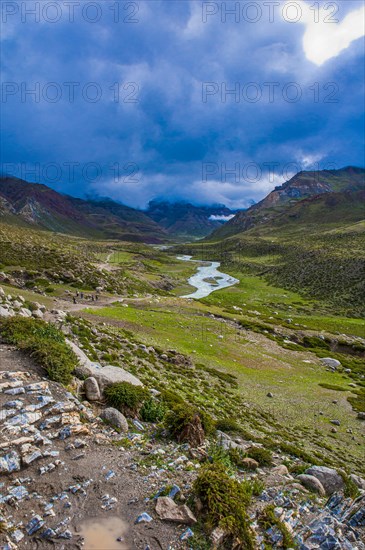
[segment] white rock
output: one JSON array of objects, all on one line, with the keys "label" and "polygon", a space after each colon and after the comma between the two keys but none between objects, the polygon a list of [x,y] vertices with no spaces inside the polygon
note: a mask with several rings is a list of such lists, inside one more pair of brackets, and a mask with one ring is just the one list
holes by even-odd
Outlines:
[{"label": "white rock", "polygon": [[341,362],[333,358],[329,358],[329,357],[327,358],[322,358],[321,361],[323,364],[331,368],[336,369],[336,368],[341,366]]}]

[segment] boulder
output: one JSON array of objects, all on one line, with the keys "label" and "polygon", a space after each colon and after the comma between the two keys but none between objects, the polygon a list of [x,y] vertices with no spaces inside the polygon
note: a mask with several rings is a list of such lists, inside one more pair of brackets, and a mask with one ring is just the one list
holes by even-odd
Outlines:
[{"label": "boulder", "polygon": [[103,367],[97,363],[91,363],[89,366],[76,367],[75,374],[79,377],[83,378],[88,377],[94,377],[98,384],[102,394],[105,388],[116,382],[127,382],[136,386],[143,386],[142,382],[135,376],[120,367],[110,365]]},{"label": "boulder", "polygon": [[333,358],[332,358],[326,357],[328,358],[322,358],[321,361],[324,365],[329,367],[330,368],[335,369],[339,367],[341,367],[341,362]]},{"label": "boulder", "polygon": [[43,314],[41,310],[37,309],[32,312],[32,317],[40,319],[43,319]]},{"label": "boulder", "polygon": [[251,458],[247,457],[245,457],[242,461],[243,466],[248,469],[251,470],[255,470],[259,467],[259,463],[255,460]]},{"label": "boulder", "polygon": [[285,465],[281,464],[283,465],[279,465],[273,468],[272,468],[270,473],[282,476],[286,476],[290,474],[289,473],[288,469]]},{"label": "boulder", "polygon": [[166,521],[170,521],[176,523],[188,525],[194,525],[197,521],[194,515],[191,511],[186,505],[182,505],[178,506],[170,497],[158,497],[156,504],[156,512],[161,519]]},{"label": "boulder", "polygon": [[126,433],[128,432],[128,425],[127,421],[125,417],[121,412],[114,408],[110,407],[105,409],[101,412],[100,417],[114,428],[119,431]]},{"label": "boulder", "polygon": [[30,317],[32,316],[32,312],[28,309],[23,307],[19,310],[19,312],[18,314],[23,317]]},{"label": "boulder", "polygon": [[14,316],[14,315],[13,311],[8,310],[1,306],[0,307],[0,317],[5,317],[5,318]]},{"label": "boulder", "polygon": [[84,352],[70,340],[67,340],[67,342],[75,353],[79,361],[79,365],[75,370],[75,375],[78,377],[83,379],[91,377],[95,378],[99,386],[102,395],[105,387],[117,382],[127,382],[136,386],[143,386],[142,382],[135,376],[120,367],[108,365],[103,367],[98,363],[90,361]]},{"label": "boulder", "polygon": [[313,476],[319,480],[323,487],[327,495],[331,495],[335,492],[342,490],[344,486],[344,482],[342,476],[334,469],[323,466],[313,466],[308,469],[305,472],[306,475]]},{"label": "boulder", "polygon": [[326,493],[324,488],[320,481],[315,477],[311,475],[304,474],[300,474],[296,479],[300,481],[303,486],[311,491],[316,493],[323,497],[327,494]]},{"label": "boulder", "polygon": [[85,380],[84,385],[85,394],[88,401],[100,401],[101,397],[100,390],[97,382],[95,378],[94,377],[90,377]]},{"label": "boulder", "polygon": [[357,418],[361,420],[365,420],[365,412],[358,412],[357,417]]}]

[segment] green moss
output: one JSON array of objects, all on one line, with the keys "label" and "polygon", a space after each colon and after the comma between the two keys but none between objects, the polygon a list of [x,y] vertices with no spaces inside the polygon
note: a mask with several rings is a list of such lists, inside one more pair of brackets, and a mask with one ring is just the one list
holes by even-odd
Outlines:
[{"label": "green moss", "polygon": [[255,546],[246,511],[246,509],[252,497],[252,492],[246,484],[241,484],[237,480],[230,478],[222,464],[217,463],[203,467],[194,483],[193,490],[202,503],[203,507],[202,515],[205,528],[208,532],[219,526],[226,531],[232,543],[235,539],[239,545],[234,546],[243,550],[253,550]]},{"label": "green moss", "polygon": [[348,397],[348,401],[352,406],[355,411],[360,412],[365,412],[365,390],[363,387],[362,389],[353,391],[358,395],[356,397],[352,396]]},{"label": "green moss", "polygon": [[137,415],[143,402],[148,398],[149,394],[147,390],[140,386],[135,386],[127,382],[117,382],[105,388],[105,396],[108,404],[113,407],[128,415]]},{"label": "green moss", "polygon": [[350,498],[354,499],[358,497],[360,493],[358,486],[355,483],[345,472],[340,472],[344,482],[344,495],[346,498]]},{"label": "green moss", "polygon": [[166,406],[162,403],[152,398],[148,398],[143,404],[140,411],[140,415],[142,420],[146,422],[158,422],[162,420],[165,415],[167,410]]},{"label": "green moss", "polygon": [[211,435],[215,430],[215,425],[214,421],[210,415],[199,409],[186,403],[176,405],[172,410],[168,412],[165,418],[165,424],[174,439],[181,441],[185,439],[182,439],[183,435],[188,428],[195,423],[195,418],[198,416],[205,435]]},{"label": "green moss", "polygon": [[[271,527],[275,527],[281,532],[283,539],[281,545],[282,548],[286,549],[293,548],[298,548],[294,540],[286,526],[280,520],[275,513],[275,506],[270,504],[263,509],[259,517],[259,523],[265,531]],[[265,542],[269,542],[268,540]]]},{"label": "green moss", "polygon": [[259,463],[260,466],[270,466],[272,463],[272,453],[267,449],[259,447],[252,447],[247,450],[247,456],[255,460]]},{"label": "green moss", "polygon": [[77,358],[66,342],[63,333],[52,325],[37,319],[16,317],[0,320],[0,332],[3,338],[8,342],[16,345],[32,357],[40,366],[44,368],[50,379],[65,385],[70,384],[72,377],[72,373],[77,364]]},{"label": "green moss", "polygon": [[323,387],[323,388],[332,390],[337,391],[348,391],[348,389],[341,386],[336,385],[332,384],[324,383],[319,383],[319,386]]}]

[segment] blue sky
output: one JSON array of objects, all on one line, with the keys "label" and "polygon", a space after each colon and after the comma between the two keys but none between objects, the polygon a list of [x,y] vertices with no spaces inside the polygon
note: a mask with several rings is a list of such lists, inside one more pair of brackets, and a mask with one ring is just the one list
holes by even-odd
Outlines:
[{"label": "blue sky", "polygon": [[359,1],[319,2],[320,10],[310,9],[316,3],[299,0],[295,2],[208,2],[197,0],[152,0],[131,2],[102,0],[94,2],[48,2],[18,1],[3,0],[1,52],[2,76],[2,132],[1,161],[3,170],[31,181],[40,181],[62,192],[79,196],[94,194],[111,197],[132,206],[143,207],[153,198],[188,200],[199,204],[224,203],[231,207],[243,207],[262,198],[268,191],[301,169],[338,168],[348,165],[364,166],[364,82],[363,3]]}]

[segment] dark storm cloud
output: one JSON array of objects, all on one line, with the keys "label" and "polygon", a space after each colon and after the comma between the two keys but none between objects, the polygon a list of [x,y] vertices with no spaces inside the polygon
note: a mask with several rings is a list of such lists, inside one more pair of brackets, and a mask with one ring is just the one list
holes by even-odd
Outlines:
[{"label": "dark storm cloud", "polygon": [[[308,59],[303,42],[304,32],[311,29],[306,11],[297,23],[290,23],[282,17],[283,2],[276,10],[273,22],[267,9],[254,24],[242,18],[254,19],[254,12],[242,11],[248,3],[240,2],[240,15],[227,15],[224,23],[222,2],[165,1],[75,3],[73,21],[67,3],[60,1],[61,17],[52,23],[59,14],[52,2],[40,2],[41,10],[48,3],[47,11],[39,14],[39,22],[27,12],[34,2],[3,2],[2,81],[3,167],[30,180],[39,180],[64,192],[80,195],[92,192],[113,197],[135,206],[143,206],[153,197],[188,199],[200,203],[223,202],[231,206],[245,206],[250,199],[257,199],[298,169],[363,164],[363,142],[362,95],[364,91],[363,48],[361,40],[353,40],[350,45],[324,62]],[[340,21],[359,8],[359,2],[340,2],[337,17]],[[318,44],[318,52],[326,54],[327,42]],[[227,9],[235,6],[235,2],[225,2]]]}]

